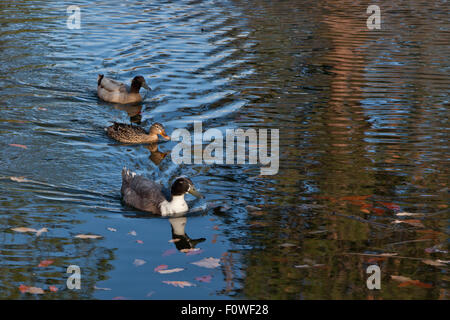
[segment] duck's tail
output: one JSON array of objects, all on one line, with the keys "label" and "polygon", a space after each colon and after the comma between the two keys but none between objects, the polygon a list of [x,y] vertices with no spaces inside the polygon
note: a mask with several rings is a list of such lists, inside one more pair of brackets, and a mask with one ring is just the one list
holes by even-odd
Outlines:
[{"label": "duck's tail", "polygon": [[135,177],[136,175],[136,173],[131,171],[124,166],[122,170],[122,180],[123,184],[129,184],[131,179]]},{"label": "duck's tail", "polygon": [[104,76],[103,74],[99,74],[98,77],[98,86],[100,86],[100,84]]}]

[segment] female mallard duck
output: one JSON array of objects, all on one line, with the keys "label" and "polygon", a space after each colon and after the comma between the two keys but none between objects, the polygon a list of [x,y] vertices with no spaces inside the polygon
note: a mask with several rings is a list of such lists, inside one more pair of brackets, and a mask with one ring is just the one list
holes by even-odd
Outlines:
[{"label": "female mallard duck", "polygon": [[138,175],[123,167],[122,174],[122,183],[121,192],[124,203],[137,209],[154,213],[163,216],[168,216],[189,211],[188,210],[188,206],[184,198],[185,193],[189,193],[199,198],[203,197],[195,188],[191,180],[185,177],[180,177],[176,179],[171,188],[171,199],[169,202],[162,192],[161,187],[156,183],[144,177]]},{"label": "female mallard duck", "polygon": [[118,141],[125,143],[153,143],[158,141],[158,134],[165,138],[165,139],[170,140],[170,138],[165,132],[163,125],[159,123],[154,123],[151,127],[148,134],[143,128],[126,124],[113,122],[114,124],[106,128],[108,136]]},{"label": "female mallard duck", "polygon": [[142,101],[142,97],[139,92],[140,88],[143,87],[148,90],[150,90],[143,76],[138,76],[134,77],[129,88],[123,83],[114,80],[109,78],[104,77],[101,73],[98,77],[98,83],[97,92],[99,97],[103,100],[108,102],[117,103],[123,104],[134,103]]}]

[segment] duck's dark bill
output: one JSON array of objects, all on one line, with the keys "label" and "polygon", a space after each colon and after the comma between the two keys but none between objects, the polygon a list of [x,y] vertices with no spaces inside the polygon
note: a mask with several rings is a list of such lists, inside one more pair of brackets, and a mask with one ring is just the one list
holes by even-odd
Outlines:
[{"label": "duck's dark bill", "polygon": [[148,90],[152,90],[151,89],[145,82],[143,84],[142,82],[142,87]]},{"label": "duck's dark bill", "polygon": [[204,196],[200,193],[192,186],[188,192],[198,198],[204,198]]}]

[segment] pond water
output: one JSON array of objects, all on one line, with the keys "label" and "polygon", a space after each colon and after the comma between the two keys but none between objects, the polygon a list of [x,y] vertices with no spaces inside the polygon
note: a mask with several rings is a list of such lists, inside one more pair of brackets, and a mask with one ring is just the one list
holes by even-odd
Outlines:
[{"label": "pond water", "polygon": [[[67,29],[67,8],[71,1],[1,1],[0,7],[0,299],[448,299],[448,187],[449,30],[447,1],[377,1],[381,9],[381,30],[367,30],[367,2],[361,1],[76,1],[81,13],[81,29]],[[279,129],[279,173],[261,176],[259,164],[174,164],[169,154],[177,141],[161,142],[157,149],[142,145],[124,145],[111,140],[103,130],[114,121],[132,122],[147,128],[156,121],[164,124],[167,133],[183,128],[192,132],[194,120],[202,121],[203,129]],[[167,186],[178,175],[190,177],[206,198],[199,200],[186,196],[193,211],[185,217],[169,219],[148,215],[123,205],[120,200],[121,170],[125,166]],[[144,75],[151,88],[142,104],[124,107],[100,101],[95,93],[99,73],[128,83],[136,75]],[[381,267],[381,290],[369,290],[366,285],[369,265]],[[68,265],[81,267],[81,290],[66,287]],[[209,257],[221,265],[207,268],[192,263]],[[45,294],[21,293],[20,285],[42,288]],[[47,228],[47,232],[17,232],[13,228]],[[154,270],[158,267],[183,271],[162,274]],[[98,239],[76,239],[79,234],[100,235]]]}]

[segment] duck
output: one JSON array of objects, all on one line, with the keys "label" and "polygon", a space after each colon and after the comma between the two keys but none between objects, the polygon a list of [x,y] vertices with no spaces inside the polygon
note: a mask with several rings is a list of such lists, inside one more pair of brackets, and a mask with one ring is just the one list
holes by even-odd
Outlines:
[{"label": "duck", "polygon": [[187,212],[189,208],[184,198],[185,194],[189,193],[198,198],[204,198],[196,189],[192,181],[185,176],[177,177],[173,183],[170,190],[171,196],[169,201],[163,193],[160,185],[149,179],[135,173],[124,167],[122,171],[122,180],[121,193],[123,201],[125,204],[134,208],[162,216],[173,216],[178,214]]},{"label": "duck", "polygon": [[174,244],[176,248],[180,251],[187,249],[195,249],[197,244],[205,241],[206,239],[204,238],[192,239],[187,235],[185,231],[185,227],[187,222],[187,216],[182,216],[180,217],[172,217],[168,218],[171,225],[172,233],[172,239]]},{"label": "duck", "polygon": [[98,82],[97,91],[99,98],[107,102],[122,104],[127,104],[140,102],[142,101],[142,97],[139,92],[140,88],[142,87],[150,91],[150,89],[145,80],[143,76],[138,76],[134,77],[129,88],[125,84],[112,79],[106,77],[102,74],[98,74]]},{"label": "duck", "polygon": [[113,124],[105,129],[108,136],[120,142],[127,143],[154,143],[158,141],[158,135],[160,135],[167,140],[170,140],[170,136],[165,133],[165,129],[163,125],[159,123],[153,123],[148,133],[142,127],[121,123],[114,122]]}]

